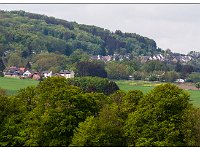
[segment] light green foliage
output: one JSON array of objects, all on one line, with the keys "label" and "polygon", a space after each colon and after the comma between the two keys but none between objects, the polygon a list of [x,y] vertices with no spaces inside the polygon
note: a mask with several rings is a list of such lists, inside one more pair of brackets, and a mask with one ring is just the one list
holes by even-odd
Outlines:
[{"label": "light green foliage", "polygon": [[189,107],[189,95],[181,89],[174,85],[170,84],[165,84],[156,87],[149,93],[144,96],[139,103],[136,111],[130,114],[126,122],[126,126],[124,128],[125,134],[128,138],[128,145],[131,146],[186,146],[193,142],[192,141],[191,128],[190,122],[187,122],[187,116],[186,111]]},{"label": "light green foliage", "polygon": [[98,113],[99,107],[97,104],[100,104],[99,99],[100,95],[96,94],[83,93],[82,90],[77,87],[73,86],[68,86],[66,83],[66,79],[62,77],[51,77],[53,78],[48,78],[38,84],[36,92],[34,99],[36,103],[36,107],[27,115],[27,118],[25,123],[27,127],[25,130],[25,134],[27,138],[25,142],[25,146],[68,146],[71,140],[73,134],[73,130],[77,127],[79,122],[81,122],[85,120],[87,116],[92,116]]},{"label": "light green foliage", "polygon": [[199,82],[200,82],[200,73],[194,72],[192,73],[188,76],[187,81],[196,83]]},{"label": "light green foliage", "polygon": [[143,69],[141,70],[143,70],[150,73],[154,71],[167,71],[168,70],[167,66],[164,62],[156,61],[149,61],[143,65]]},{"label": "light green foliage", "polygon": [[7,66],[17,66],[18,67],[25,66],[25,64],[24,64],[22,59],[20,55],[17,53],[11,53],[11,54],[7,56]]},{"label": "light green foliage", "polygon": [[189,140],[189,142],[194,142],[190,144],[193,146],[199,146],[200,144],[200,125],[199,127],[200,121],[200,108],[196,107],[194,107],[192,108],[187,112],[188,114],[188,123],[189,121],[192,125],[191,129],[191,133],[193,136],[194,134],[193,139]]},{"label": "light green foliage", "polygon": [[87,53],[80,50],[76,50],[70,55],[70,59],[72,63],[77,63],[81,61],[85,61],[89,60],[90,57],[89,56]]},{"label": "light green foliage", "polygon": [[21,89],[17,92],[16,98],[21,99],[19,100],[23,103],[23,107],[25,107],[27,112],[33,110],[35,108],[36,104],[36,100],[33,98],[35,98],[37,93],[36,92],[36,87],[34,86],[28,86],[28,87]]},{"label": "light green foliage", "polygon": [[135,81],[136,80],[144,80],[146,76],[144,72],[139,71],[135,71],[132,75]]},{"label": "light green foliage", "polygon": [[[43,53],[39,55],[38,55],[33,59],[34,63],[34,66],[36,70],[41,71],[52,70],[50,69],[54,70],[55,73],[60,71],[60,70],[65,68],[66,66],[66,62],[67,64],[68,58],[66,56],[62,55],[60,55],[52,53]],[[54,69],[57,68],[59,69]]]},{"label": "light green foliage", "polygon": [[128,66],[124,64],[120,64],[119,62],[109,62],[108,64],[107,62],[106,69],[108,76],[108,78],[113,79],[128,79],[129,75],[129,73]]},{"label": "light green foliage", "polygon": [[140,91],[136,90],[130,91],[126,93],[118,90],[111,95],[107,96],[101,93],[86,93],[76,86],[69,86],[68,81],[62,77],[52,77],[40,82],[36,87],[28,87],[19,91],[16,96],[9,97],[4,95],[0,95],[0,119],[1,123],[0,132],[0,145],[3,146],[199,146],[199,130],[198,126],[199,122],[198,117],[199,112],[189,104],[189,95],[175,85],[169,84],[160,85],[156,87],[151,91],[145,95]]},{"label": "light green foliage", "polygon": [[78,128],[76,128],[72,141],[72,144],[69,146],[125,146],[127,145],[123,130],[122,130],[126,119],[128,115],[128,113],[134,112],[137,105],[139,101],[142,97],[142,92],[138,91],[131,91],[127,93],[125,93],[121,91],[116,92],[110,96],[110,99],[109,104],[104,105],[104,106],[100,111],[99,115],[96,117],[91,117],[87,118],[85,122],[81,123],[80,123]]},{"label": "light green foliage", "polygon": [[121,62],[126,65],[127,65],[129,74],[133,74],[134,72],[139,70],[141,66],[141,62],[138,60],[136,60],[138,59],[130,56],[130,59],[132,60],[125,60]]},{"label": "light green foliage", "polygon": [[181,77],[180,76],[177,72],[173,71],[168,71],[167,73],[166,71],[163,77],[161,77],[161,80],[163,80],[167,82],[173,82],[177,79]]}]

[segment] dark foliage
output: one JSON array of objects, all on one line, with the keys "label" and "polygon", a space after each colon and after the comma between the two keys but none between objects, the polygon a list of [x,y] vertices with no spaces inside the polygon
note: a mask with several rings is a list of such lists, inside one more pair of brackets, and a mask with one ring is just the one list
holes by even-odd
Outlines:
[{"label": "dark foliage", "polygon": [[95,77],[94,76],[106,78],[107,76],[107,72],[105,70],[105,64],[101,62],[92,61],[94,62],[92,62],[88,61],[85,61],[77,63],[76,67],[77,69],[78,76],[91,76]]},{"label": "dark foliage", "polygon": [[72,85],[80,87],[84,92],[91,92],[104,93],[106,95],[112,94],[113,93],[118,90],[119,90],[119,88],[115,82],[111,81],[110,81],[107,79],[96,77],[82,77],[80,78],[76,77],[78,78],[69,79],[67,80],[69,85]]}]

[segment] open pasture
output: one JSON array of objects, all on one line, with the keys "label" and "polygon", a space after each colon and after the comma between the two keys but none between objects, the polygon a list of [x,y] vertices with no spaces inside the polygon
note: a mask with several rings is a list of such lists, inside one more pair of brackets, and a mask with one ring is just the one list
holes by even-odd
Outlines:
[{"label": "open pasture", "polygon": [[[18,90],[19,90],[28,86],[35,86],[40,82],[35,80],[29,79],[24,79],[12,78],[0,77],[0,88],[6,89],[8,94],[11,95],[16,94]],[[115,81],[121,90],[127,91],[132,90],[140,90],[144,93],[146,93],[153,89],[154,87],[164,83],[156,82],[141,81],[127,80],[117,80],[119,81]],[[192,90],[196,88],[191,88],[189,89],[185,89],[190,95],[191,102],[197,106],[200,106],[200,90]],[[183,88],[187,87],[183,85],[182,88]]]},{"label": "open pasture", "polygon": [[[158,82],[139,81],[129,80],[118,80],[120,81],[115,81],[121,90],[127,91],[132,90],[140,90],[144,93],[146,93],[153,89],[156,86],[161,84],[165,84],[164,83]],[[194,91],[195,87],[190,86],[191,88],[186,88],[184,87],[189,87],[189,86],[185,86],[184,83],[182,86],[178,85],[190,94],[190,99],[193,104],[197,106],[200,106],[200,90],[195,90]]]},{"label": "open pasture", "polygon": [[6,92],[10,95],[14,94],[19,90],[28,86],[30,86],[37,85],[39,82],[35,80],[29,79],[24,79],[12,78],[0,77],[0,88],[2,88],[8,91]]}]

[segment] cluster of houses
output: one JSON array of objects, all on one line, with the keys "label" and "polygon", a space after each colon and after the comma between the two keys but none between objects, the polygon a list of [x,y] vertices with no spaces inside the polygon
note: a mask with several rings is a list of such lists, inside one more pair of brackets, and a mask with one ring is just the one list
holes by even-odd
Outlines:
[{"label": "cluster of houses", "polygon": [[[144,63],[148,61],[155,60],[159,61],[163,61],[171,63],[178,63],[176,62],[186,63],[192,60],[193,59],[194,59],[193,55],[187,55],[176,53],[169,52],[171,53],[163,54],[158,54],[151,56],[142,56],[136,57],[143,63]],[[119,55],[121,54],[114,54],[112,55],[103,56],[99,55],[95,56],[91,56],[91,59],[94,60],[101,60],[105,62],[112,61],[112,60],[115,61],[122,61],[126,59],[127,60],[131,60],[131,54]],[[194,56],[196,56],[195,54]]]},{"label": "cluster of houses", "polygon": [[186,63],[192,60],[193,59],[192,57],[187,55],[179,54],[174,53],[173,55],[169,55],[165,56],[161,54],[159,54],[152,56],[143,56],[139,57],[142,63],[144,63],[151,60],[163,61],[171,63],[178,63],[176,62]]},{"label": "cluster of houses", "polygon": [[55,76],[62,76],[66,78],[74,78],[74,72],[72,71],[65,70],[61,70],[60,72],[53,74],[52,71],[46,71],[38,72],[32,71],[26,68],[20,68],[12,66],[13,67],[9,67],[4,70],[4,72],[3,72],[5,77],[10,77],[24,79],[29,78],[37,80],[41,80],[39,79],[44,78]]},{"label": "cluster of houses", "polygon": [[111,55],[104,56],[100,55],[96,55],[92,56],[91,57],[90,59],[95,60],[100,60],[106,62],[114,60],[115,61],[121,61],[125,59],[126,59],[130,60],[131,56],[130,54],[121,55],[119,54],[115,54]]}]

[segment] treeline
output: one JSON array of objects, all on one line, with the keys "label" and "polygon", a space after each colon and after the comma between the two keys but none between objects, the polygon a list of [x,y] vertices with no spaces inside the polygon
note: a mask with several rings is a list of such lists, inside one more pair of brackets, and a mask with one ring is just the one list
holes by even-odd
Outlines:
[{"label": "treeline", "polygon": [[16,65],[26,65],[27,61],[33,61],[32,58],[39,54],[46,52],[51,53],[55,53],[61,55],[69,56],[75,52],[73,51],[82,51],[88,54],[93,55],[111,55],[115,53],[123,54],[130,53],[137,56],[141,54],[144,55],[150,55],[155,54],[161,51],[156,45],[155,41],[145,37],[143,37],[134,33],[123,33],[118,30],[114,33],[108,30],[99,27],[86,25],[82,25],[74,22],[70,22],[52,17],[27,12],[23,11],[0,11],[0,52],[1,56],[5,53],[5,60],[6,66],[12,65],[14,60],[11,58],[16,57],[15,61]]},{"label": "treeline", "polygon": [[197,83],[195,82],[200,82],[200,75],[198,66],[195,66],[191,64],[181,64],[180,62],[176,63],[170,63],[153,60],[145,63],[142,63],[136,59],[132,59],[134,60],[112,61],[104,63],[103,61],[92,61],[86,60],[78,61],[75,66],[75,71],[77,76],[97,76],[116,80],[125,79],[143,80],[152,81],[169,82],[173,82],[179,79],[185,79],[185,81],[192,82]]},{"label": "treeline", "polygon": [[[170,84],[166,84],[158,86],[148,93],[144,94],[140,91],[136,90],[127,92],[120,91],[114,82],[111,82],[106,79],[89,77],[68,80],[61,77],[52,77],[40,82],[36,87],[29,87],[22,89],[14,96],[7,96],[2,92],[0,96],[0,146],[199,146],[199,109],[194,108],[189,102],[189,96],[186,92],[174,85]],[[109,92],[103,90],[107,87],[113,87]],[[88,82],[88,88],[86,88],[85,80]],[[78,85],[78,87],[73,85]]]}]

